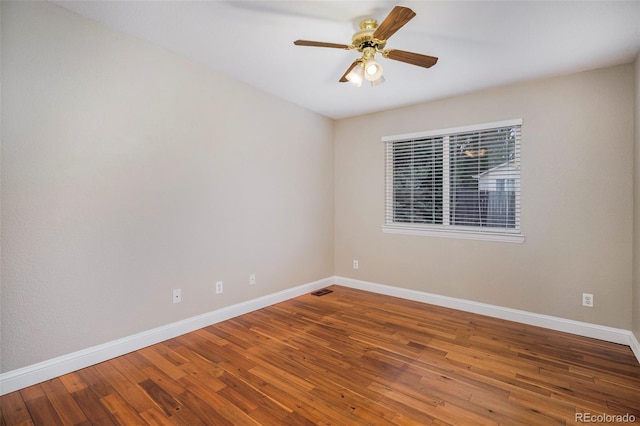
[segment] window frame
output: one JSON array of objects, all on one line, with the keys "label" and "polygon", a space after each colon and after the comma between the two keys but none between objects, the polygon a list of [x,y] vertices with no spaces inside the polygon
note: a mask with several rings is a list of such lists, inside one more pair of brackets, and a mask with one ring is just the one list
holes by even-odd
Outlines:
[{"label": "window frame", "polygon": [[521,190],[522,186],[521,165],[521,137],[516,140],[515,149],[515,161],[517,161],[519,173],[515,183],[516,190],[515,203],[515,225],[514,229],[476,226],[468,226],[445,224],[424,224],[393,221],[394,173],[393,159],[388,157],[392,154],[393,143],[428,138],[443,138],[443,183],[442,187],[443,209],[448,212],[450,185],[449,181],[451,165],[449,158],[449,137],[453,135],[477,131],[489,130],[503,127],[522,126],[522,118],[495,122],[397,135],[385,136],[381,139],[385,146],[385,220],[381,228],[384,233],[452,238],[517,243],[523,243],[525,238],[521,228]]}]

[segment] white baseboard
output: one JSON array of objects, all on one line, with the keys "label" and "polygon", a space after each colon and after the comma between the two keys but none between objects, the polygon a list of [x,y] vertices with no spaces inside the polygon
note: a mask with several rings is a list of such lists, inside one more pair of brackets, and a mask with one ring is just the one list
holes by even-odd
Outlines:
[{"label": "white baseboard", "polygon": [[334,278],[330,277],[321,280],[309,283],[213,311],[109,342],[4,373],[0,375],[0,396],[74,371],[75,371],[178,336],[228,319],[272,305],[330,285],[334,283]]},{"label": "white baseboard", "polygon": [[640,363],[640,344],[631,331],[535,313],[461,299],[375,283],[337,276],[334,283],[339,285],[416,301],[502,319],[564,332],[630,346],[636,358]]},{"label": "white baseboard", "polygon": [[629,345],[635,356],[638,360],[640,363],[640,343],[633,332],[630,335],[630,343]]}]

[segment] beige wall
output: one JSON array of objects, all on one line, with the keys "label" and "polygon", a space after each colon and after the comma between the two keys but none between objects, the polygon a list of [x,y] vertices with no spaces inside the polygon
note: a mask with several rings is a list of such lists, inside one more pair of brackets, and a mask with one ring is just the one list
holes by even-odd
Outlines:
[{"label": "beige wall", "polygon": [[[341,120],[336,123],[335,155],[336,229],[336,275],[379,283],[625,329],[631,328],[633,192],[633,66],[625,65],[567,76],[519,84],[376,114]],[[527,242],[518,244],[385,234],[380,229],[384,219],[384,153],[382,136],[504,120],[522,117],[522,229]],[[581,306],[582,292],[594,293],[595,306],[589,309]],[[359,270],[352,270],[352,259],[359,259]]]},{"label": "beige wall", "polygon": [[[229,79],[154,46],[110,30],[49,3],[2,2],[2,231],[1,368],[4,372],[243,301],[333,275],[333,160],[333,121]],[[224,280],[225,293],[216,296],[212,288],[216,280]],[[183,302],[173,305],[172,288],[181,288]],[[248,274],[257,273],[258,286],[248,287]]]},{"label": "beige wall", "polygon": [[634,269],[633,280],[633,322],[632,329],[637,340],[640,341],[640,54],[636,59],[634,66],[635,74],[635,130],[634,181],[634,239],[633,262]]}]

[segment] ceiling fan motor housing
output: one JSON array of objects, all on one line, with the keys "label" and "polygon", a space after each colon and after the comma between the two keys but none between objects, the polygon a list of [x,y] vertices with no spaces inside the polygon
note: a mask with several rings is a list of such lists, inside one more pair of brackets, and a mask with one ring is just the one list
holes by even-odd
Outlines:
[{"label": "ceiling fan motor housing", "polygon": [[373,19],[369,19],[361,21],[359,30],[352,36],[352,43],[355,49],[361,52],[368,48],[372,48],[379,51],[384,48],[387,40],[379,40],[373,37],[374,32],[378,27],[378,22]]}]

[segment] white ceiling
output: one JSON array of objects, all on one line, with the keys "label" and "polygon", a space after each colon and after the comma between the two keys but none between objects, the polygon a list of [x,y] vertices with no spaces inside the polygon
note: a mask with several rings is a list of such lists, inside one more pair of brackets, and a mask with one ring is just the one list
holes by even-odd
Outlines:
[{"label": "white ceiling", "polygon": [[[211,1],[54,1],[54,3],[120,31],[131,34],[196,61],[272,94],[331,118],[342,118],[397,107],[525,80],[570,73],[633,61],[640,51],[640,1],[406,1],[392,0],[324,1]],[[406,50],[439,57],[439,62],[430,70],[382,58],[386,83],[374,88],[364,85],[359,88],[337,81],[358,55],[357,51],[293,46],[293,40],[302,39],[348,44],[361,19],[372,17],[381,22],[396,3],[409,7],[418,14],[388,41],[387,48]]]}]

